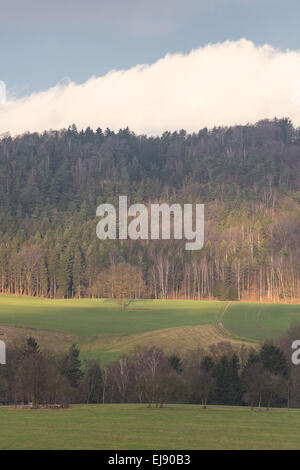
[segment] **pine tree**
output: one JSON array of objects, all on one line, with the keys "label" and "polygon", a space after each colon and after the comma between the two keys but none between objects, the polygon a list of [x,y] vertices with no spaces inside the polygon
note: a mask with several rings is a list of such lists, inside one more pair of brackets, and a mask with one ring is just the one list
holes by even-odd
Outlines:
[{"label": "pine tree", "polygon": [[234,354],[231,359],[226,356],[222,356],[220,360],[216,365],[214,375],[216,379],[216,397],[218,402],[227,405],[237,405],[241,403],[242,392],[241,388],[241,384],[238,372],[239,364],[238,357]]},{"label": "pine tree", "polygon": [[42,296],[47,297],[49,288],[49,277],[48,270],[46,264],[44,260],[42,260],[40,267],[40,292]]},{"label": "pine tree", "polygon": [[79,299],[81,295],[82,276],[84,268],[82,255],[79,249],[77,249],[75,253],[73,265],[72,270],[72,285],[73,295],[76,295]]},{"label": "pine tree", "polygon": [[80,383],[83,376],[83,373],[81,369],[81,362],[79,358],[80,352],[79,348],[73,343],[67,354],[63,358],[61,363],[60,368],[62,374],[67,380],[70,386],[74,388],[78,388]]},{"label": "pine tree", "polygon": [[59,263],[57,279],[58,283],[58,286],[61,294],[64,298],[68,296],[70,287],[71,276],[69,268],[68,259],[68,258],[64,252],[61,257]]},{"label": "pine tree", "polygon": [[23,356],[27,356],[33,354],[39,354],[40,352],[40,348],[36,340],[32,337],[28,337],[26,343],[25,347],[23,351]]}]

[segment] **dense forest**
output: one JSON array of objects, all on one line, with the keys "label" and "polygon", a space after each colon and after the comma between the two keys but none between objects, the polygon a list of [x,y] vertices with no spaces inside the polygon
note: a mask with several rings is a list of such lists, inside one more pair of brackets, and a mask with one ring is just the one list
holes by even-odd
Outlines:
[{"label": "dense forest", "polygon": [[[0,293],[52,297],[75,297],[109,295],[114,294],[102,288],[102,281],[113,272],[118,276],[118,265],[125,267],[131,274],[130,296],[157,298],[182,298],[197,299],[208,298],[279,301],[290,302],[300,298],[300,129],[295,129],[288,119],[263,120],[253,125],[202,129],[198,133],[188,134],[183,130],[174,133],[166,132],[161,137],[149,137],[135,134],[126,129],[117,132],[87,129],[79,132],[74,125],[65,130],[26,134],[13,138],[6,136],[0,140]],[[205,243],[202,250],[191,252],[184,250],[182,240],[133,241],[129,240],[99,240],[96,236],[96,209],[99,204],[109,202],[118,207],[118,195],[127,195],[130,202],[148,204],[156,202],[205,204]]]}]

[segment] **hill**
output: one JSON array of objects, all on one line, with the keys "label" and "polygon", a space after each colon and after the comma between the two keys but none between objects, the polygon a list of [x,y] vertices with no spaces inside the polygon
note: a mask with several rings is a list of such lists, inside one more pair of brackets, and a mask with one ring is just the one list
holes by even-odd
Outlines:
[{"label": "hill", "polygon": [[273,304],[255,303],[233,303],[227,311],[223,319],[223,323],[226,329],[239,338],[243,338],[252,339],[258,341],[263,341],[269,338],[277,339],[294,322],[300,323],[300,305]]},{"label": "hill", "polygon": [[[75,126],[58,131],[28,134],[14,138],[6,137],[0,141],[0,293],[56,298],[100,296],[97,281],[99,275],[112,266],[126,263],[139,267],[138,274],[145,284],[145,297],[163,299],[167,298],[241,300],[295,301],[300,298],[299,257],[300,210],[300,174],[299,170],[300,134],[287,119],[261,121],[254,125],[207,129],[191,135],[183,131],[171,133],[166,132],[160,137],[137,136],[125,128],[117,132],[87,129],[78,133]],[[205,204],[205,244],[203,250],[192,253],[185,251],[180,240],[146,242],[127,240],[98,240],[95,233],[97,223],[96,208],[100,203],[109,202],[116,206],[120,194],[127,195],[131,203],[172,202]]]},{"label": "hill", "polygon": [[169,353],[182,353],[198,347],[207,349],[212,345],[217,345],[228,340],[234,348],[239,348],[243,345],[247,347],[254,347],[258,342],[268,338],[276,338],[288,329],[292,321],[300,321],[300,305],[233,303],[214,301],[168,301],[152,300],[134,301],[128,306],[126,311],[121,311],[117,303],[109,299],[53,300],[6,296],[0,296],[0,332],[7,342],[13,342],[16,338],[34,336],[42,346],[61,351],[65,350],[73,343],[79,343],[83,358],[99,358],[103,364],[114,360],[122,353],[131,351],[138,346],[156,346]]}]

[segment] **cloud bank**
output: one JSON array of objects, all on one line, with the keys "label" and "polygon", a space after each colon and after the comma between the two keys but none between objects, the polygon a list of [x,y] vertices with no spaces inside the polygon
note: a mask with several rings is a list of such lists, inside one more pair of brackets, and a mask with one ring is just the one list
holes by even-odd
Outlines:
[{"label": "cloud bank", "polygon": [[88,127],[118,130],[127,126],[138,134],[158,135],[167,130],[187,129],[190,133],[204,127],[253,123],[261,119],[279,117],[290,117],[296,126],[300,126],[300,51],[279,51],[267,45],[258,47],[248,40],[242,39],[240,41],[212,44],[196,49],[185,55],[181,54],[168,55],[151,65],[138,65],[128,70],[112,71],[102,77],[93,77],[83,84],[60,84],[46,91],[33,94],[21,99],[9,98],[4,105],[0,105],[0,134],[9,131],[13,135],[34,131],[43,132],[44,130],[65,128],[74,122],[79,129]]}]

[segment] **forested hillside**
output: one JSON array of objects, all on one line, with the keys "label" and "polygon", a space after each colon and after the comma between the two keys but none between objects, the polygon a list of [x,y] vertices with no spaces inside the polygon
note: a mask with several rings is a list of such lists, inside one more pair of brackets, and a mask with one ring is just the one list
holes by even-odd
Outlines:
[{"label": "forested hillside", "polygon": [[[79,133],[74,125],[67,130],[28,134],[14,138],[6,137],[0,141],[0,292],[53,297],[96,296],[101,294],[101,279],[121,262],[123,267],[134,265],[136,275],[132,277],[132,295],[159,298],[189,298],[252,299],[290,302],[300,298],[300,129],[295,129],[288,119],[276,120],[229,128],[203,129],[196,134],[190,135],[183,131],[172,133],[166,132],[160,137],[137,136],[127,129],[117,132],[87,129]],[[201,251],[190,252],[184,250],[182,241],[149,241],[114,240],[100,241],[96,236],[96,208],[100,203],[109,202],[118,206],[118,195],[127,195],[131,202],[205,203],[205,245]]]}]

